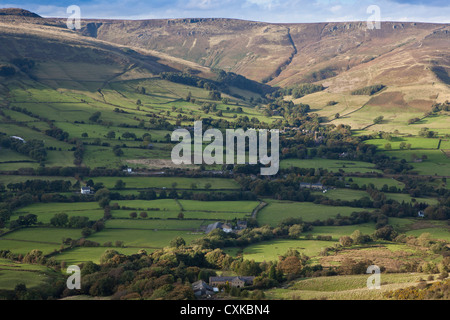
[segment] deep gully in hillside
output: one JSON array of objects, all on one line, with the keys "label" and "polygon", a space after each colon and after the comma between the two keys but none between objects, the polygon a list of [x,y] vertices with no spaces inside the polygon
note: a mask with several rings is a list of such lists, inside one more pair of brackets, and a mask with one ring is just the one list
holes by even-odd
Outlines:
[{"label": "deep gully in hillside", "polygon": [[290,32],[290,28],[288,26],[287,31],[287,36],[290,43],[293,48],[293,51],[288,59],[279,66],[276,71],[269,76],[264,82],[267,83],[273,80],[279,76],[283,70],[285,70],[292,62],[294,57],[297,55],[298,51],[296,46],[293,40]]}]

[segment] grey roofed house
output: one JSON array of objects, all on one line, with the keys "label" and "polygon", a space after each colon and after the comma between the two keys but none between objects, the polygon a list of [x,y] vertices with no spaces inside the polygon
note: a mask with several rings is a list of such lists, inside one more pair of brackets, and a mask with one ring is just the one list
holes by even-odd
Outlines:
[{"label": "grey roofed house", "polygon": [[237,220],[237,227],[240,231],[241,230],[247,229],[248,225],[247,221],[243,221],[239,220],[238,222]]},{"label": "grey roofed house", "polygon": [[220,222],[215,222],[215,223],[208,225],[205,232],[206,233],[208,234],[209,233],[216,229],[222,228],[222,223]]},{"label": "grey roofed house", "polygon": [[213,295],[215,292],[213,287],[209,285],[205,282],[202,280],[198,280],[200,281],[195,282],[192,284],[192,288],[194,292],[195,295],[198,296]]},{"label": "grey roofed house", "polygon": [[228,232],[232,232],[232,226],[228,224],[225,224],[221,222],[216,222],[212,224],[211,224],[206,227],[205,233],[207,234],[211,232],[216,229],[221,229],[225,232],[230,233]]},{"label": "grey roofed house", "polygon": [[81,190],[81,194],[90,194],[91,192],[91,188],[89,187],[82,187]]}]

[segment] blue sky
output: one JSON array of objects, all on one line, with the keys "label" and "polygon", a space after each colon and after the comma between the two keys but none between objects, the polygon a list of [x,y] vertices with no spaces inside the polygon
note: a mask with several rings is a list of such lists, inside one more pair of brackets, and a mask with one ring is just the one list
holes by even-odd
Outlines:
[{"label": "blue sky", "polygon": [[0,7],[20,7],[37,13],[45,17],[69,17],[66,8],[71,5],[78,5],[81,9],[82,18],[131,19],[175,18],[196,17],[207,17],[230,18],[270,22],[291,23],[345,21],[365,21],[372,15],[366,11],[370,5],[377,5],[380,9],[381,21],[404,21],[450,23],[450,0],[146,0],[44,0],[40,1],[24,0],[0,0]]}]

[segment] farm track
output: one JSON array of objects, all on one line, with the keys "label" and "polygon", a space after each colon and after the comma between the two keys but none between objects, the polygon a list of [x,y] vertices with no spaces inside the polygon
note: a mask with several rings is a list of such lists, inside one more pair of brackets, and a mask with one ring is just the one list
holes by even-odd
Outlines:
[{"label": "farm track", "polygon": [[260,213],[258,212],[268,205],[268,203],[262,201],[253,211],[251,215],[252,218],[255,219],[257,218],[257,214]]}]

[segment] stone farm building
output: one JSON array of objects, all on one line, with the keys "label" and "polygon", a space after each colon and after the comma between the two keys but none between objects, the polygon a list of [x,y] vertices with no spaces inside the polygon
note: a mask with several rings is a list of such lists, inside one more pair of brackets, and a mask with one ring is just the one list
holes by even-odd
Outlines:
[{"label": "stone farm building", "polygon": [[319,183],[300,183],[300,188],[303,189],[308,188],[306,189],[319,190],[324,190],[325,188],[323,184]]},{"label": "stone farm building", "polygon": [[192,288],[194,292],[195,296],[199,297],[204,296],[213,296],[211,295],[215,294],[214,289],[213,287],[209,285],[205,282],[202,280],[198,280],[200,281],[195,282],[192,284]]},{"label": "stone farm building", "polygon": [[209,280],[209,285],[215,287],[219,287],[217,286],[229,284],[231,287],[242,288],[247,285],[253,285],[253,280],[254,282],[255,277],[251,276],[239,276],[235,277],[210,277]]}]

